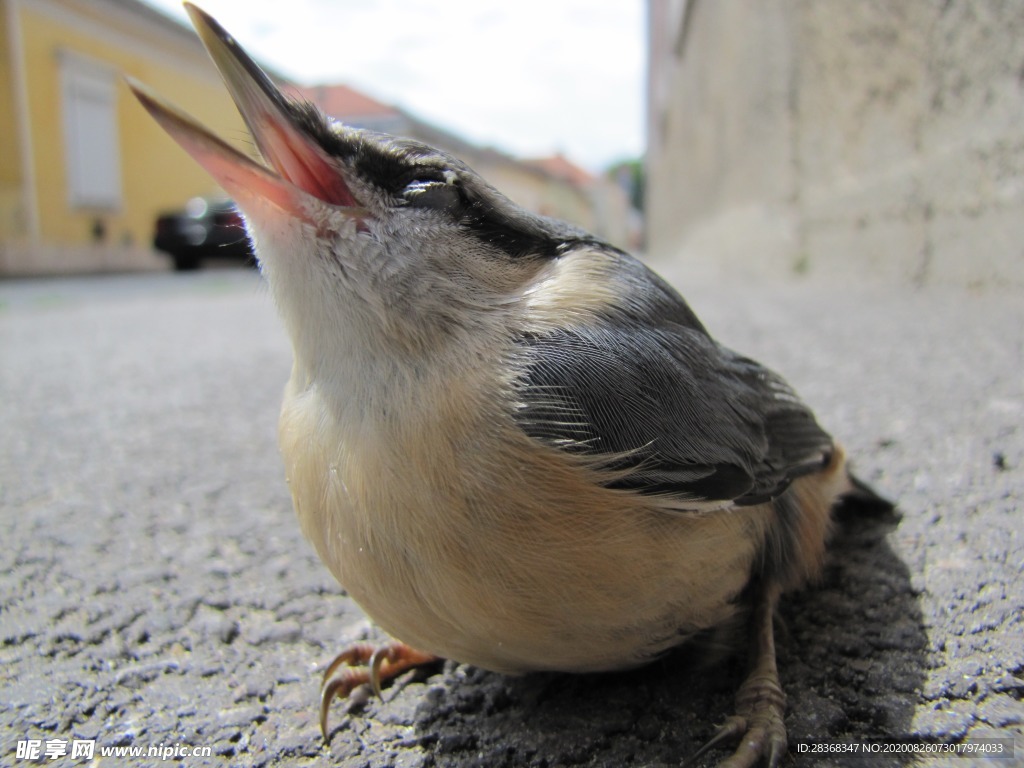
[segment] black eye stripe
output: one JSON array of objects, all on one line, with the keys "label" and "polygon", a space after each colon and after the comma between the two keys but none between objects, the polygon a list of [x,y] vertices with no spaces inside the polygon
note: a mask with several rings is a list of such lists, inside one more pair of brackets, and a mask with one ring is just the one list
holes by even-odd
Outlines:
[{"label": "black eye stripe", "polygon": [[418,180],[424,181],[449,182],[455,177],[455,172],[437,151],[419,142],[358,130],[336,131],[314,104],[301,102],[290,102],[289,107],[297,127],[312,137],[327,153],[352,162],[357,175],[390,194],[398,195],[412,182]]},{"label": "black eye stripe", "polygon": [[[314,105],[299,103],[290,105],[297,127],[306,132],[330,155],[338,158],[363,183],[399,199],[391,204],[409,204],[441,210],[466,233],[513,258],[555,258],[573,248],[592,244],[605,248],[610,247],[571,225],[528,213],[506,199],[480,179],[459,160],[412,139],[397,138],[365,130],[332,126]],[[415,181],[423,185],[419,190],[408,190]]]}]

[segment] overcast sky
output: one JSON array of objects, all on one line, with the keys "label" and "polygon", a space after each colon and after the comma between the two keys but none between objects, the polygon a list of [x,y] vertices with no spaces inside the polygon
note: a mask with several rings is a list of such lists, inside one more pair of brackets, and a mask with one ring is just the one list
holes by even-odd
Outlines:
[{"label": "overcast sky", "polygon": [[[256,58],[302,84],[343,82],[469,139],[525,158],[561,152],[594,172],[617,160],[639,156],[643,149],[646,39],[644,0],[518,0],[511,2],[496,0],[197,0],[197,4],[219,20]],[[178,0],[144,0],[186,23],[187,18]]]}]

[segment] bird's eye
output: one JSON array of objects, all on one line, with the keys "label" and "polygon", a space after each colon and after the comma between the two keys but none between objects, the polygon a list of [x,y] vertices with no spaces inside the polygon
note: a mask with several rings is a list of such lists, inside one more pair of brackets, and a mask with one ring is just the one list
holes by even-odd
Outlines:
[{"label": "bird's eye", "polygon": [[421,173],[407,183],[401,194],[406,204],[416,207],[440,210],[451,210],[459,206],[462,198],[458,185],[458,179],[454,171],[446,169],[432,169]]}]

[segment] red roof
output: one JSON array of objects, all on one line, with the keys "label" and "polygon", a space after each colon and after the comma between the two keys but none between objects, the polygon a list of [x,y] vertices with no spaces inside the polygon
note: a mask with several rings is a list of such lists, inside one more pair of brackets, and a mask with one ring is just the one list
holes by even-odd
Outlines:
[{"label": "red roof", "polygon": [[400,113],[394,107],[378,101],[346,85],[337,84],[335,85],[320,85],[309,87],[298,87],[294,89],[300,96],[314,103],[325,113],[344,122],[347,119],[372,116],[376,117],[397,115]]},{"label": "red roof", "polygon": [[559,153],[551,157],[532,159],[527,162],[542,169],[552,176],[569,182],[578,186],[588,186],[594,182],[594,176],[584,169],[576,165]]}]

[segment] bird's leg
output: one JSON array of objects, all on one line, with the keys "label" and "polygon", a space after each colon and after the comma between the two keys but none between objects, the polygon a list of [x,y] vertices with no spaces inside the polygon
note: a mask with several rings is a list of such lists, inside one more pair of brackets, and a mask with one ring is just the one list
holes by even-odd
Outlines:
[{"label": "bird's leg", "polygon": [[324,739],[328,739],[328,715],[330,705],[335,698],[345,698],[359,685],[369,684],[377,695],[381,695],[381,684],[412,668],[437,661],[438,657],[420,652],[402,643],[395,643],[379,647],[366,643],[358,643],[348,647],[337,655],[325,671],[321,687],[320,712],[320,725]]},{"label": "bird's leg", "polygon": [[786,699],[781,687],[777,670],[774,639],[773,621],[779,590],[774,584],[761,584],[755,592],[751,622],[750,672],[736,693],[736,713],[727,719],[712,738],[691,759],[690,763],[721,742],[741,740],[732,756],[719,764],[719,768],[750,768],[764,758],[769,768],[777,768],[786,752],[787,739],[784,721]]}]

